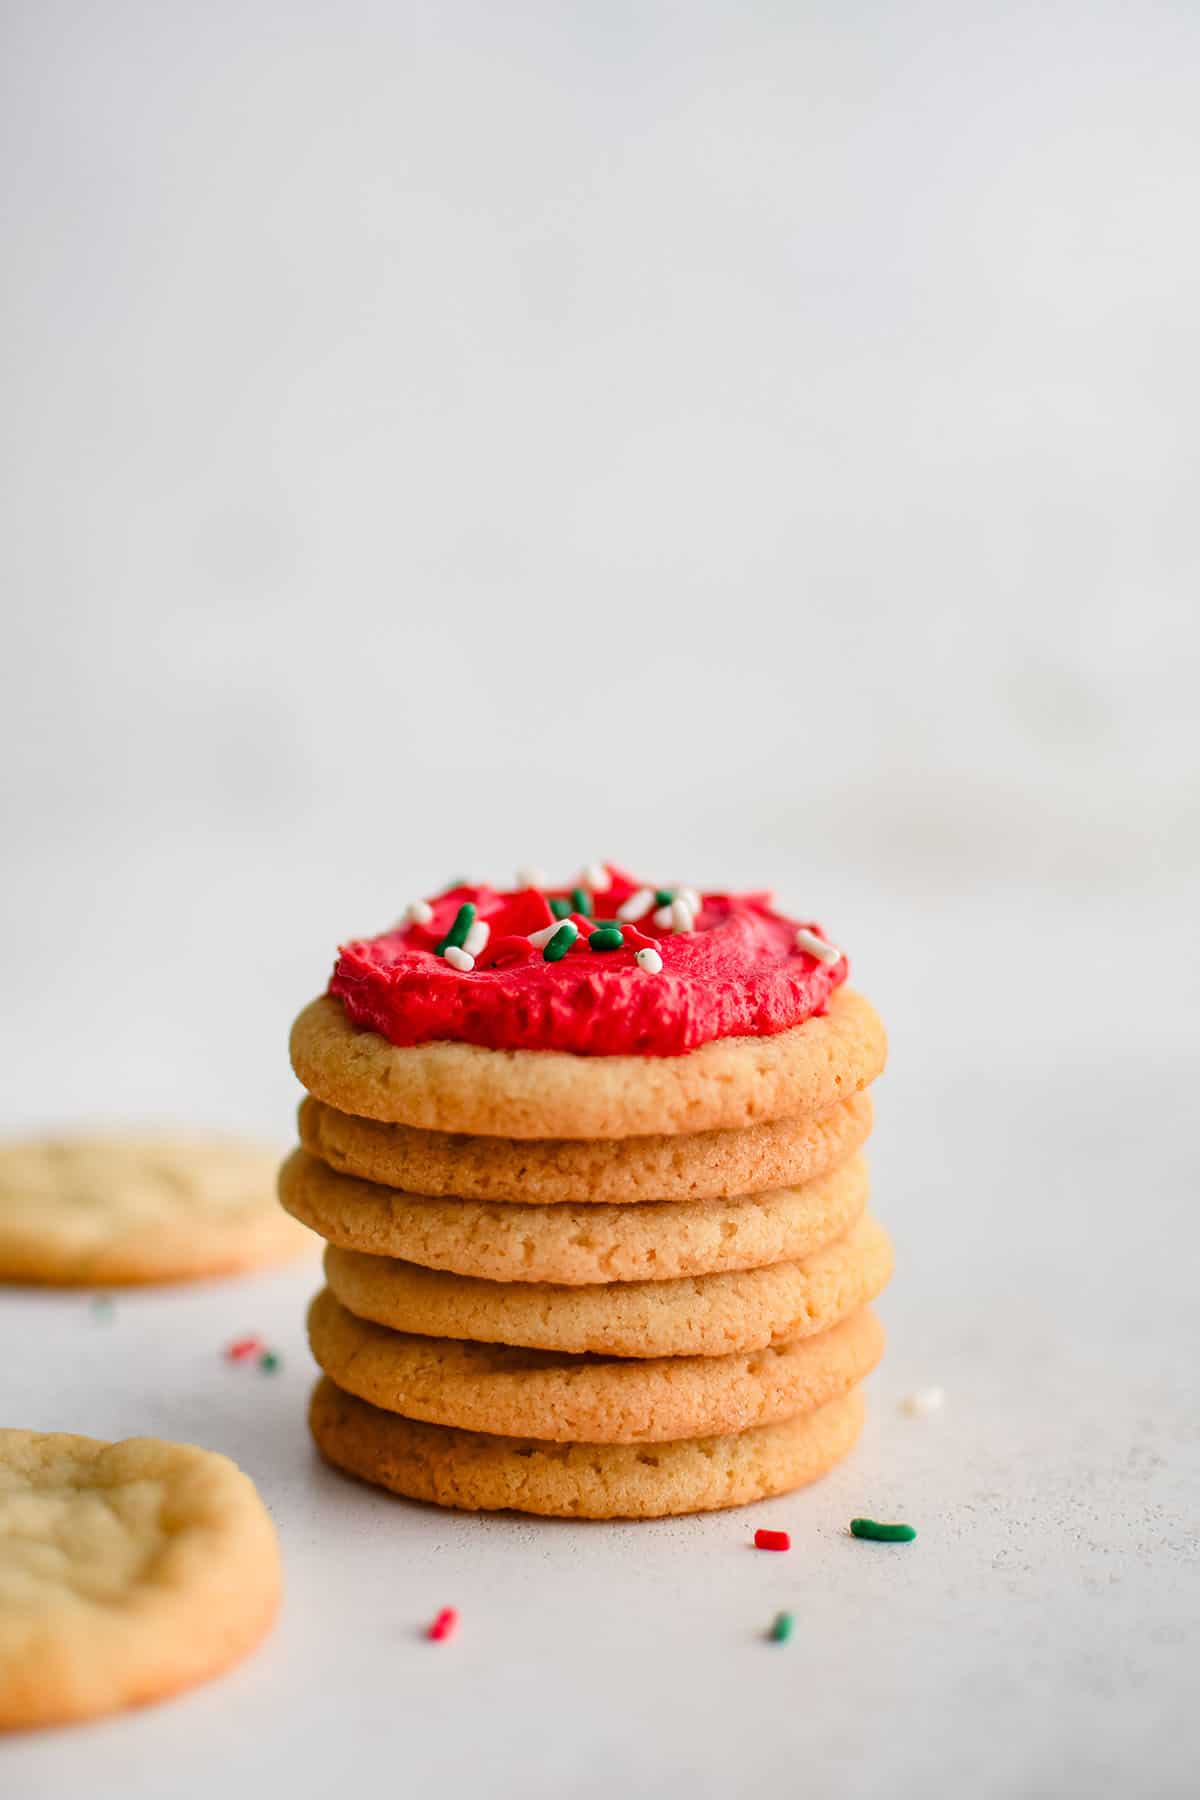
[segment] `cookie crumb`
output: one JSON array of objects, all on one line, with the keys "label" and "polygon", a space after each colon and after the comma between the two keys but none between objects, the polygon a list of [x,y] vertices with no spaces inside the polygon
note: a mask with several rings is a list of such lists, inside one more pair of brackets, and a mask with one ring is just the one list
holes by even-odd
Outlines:
[{"label": "cookie crumb", "polygon": [[428,1628],[427,1636],[430,1641],[444,1641],[452,1636],[457,1628],[459,1617],[457,1610],[451,1607],[447,1607],[440,1610]]},{"label": "cookie crumb", "polygon": [[901,1401],[901,1410],[911,1416],[926,1416],[941,1410],[944,1406],[946,1397],[944,1389],[938,1386],[932,1386],[912,1391]]}]

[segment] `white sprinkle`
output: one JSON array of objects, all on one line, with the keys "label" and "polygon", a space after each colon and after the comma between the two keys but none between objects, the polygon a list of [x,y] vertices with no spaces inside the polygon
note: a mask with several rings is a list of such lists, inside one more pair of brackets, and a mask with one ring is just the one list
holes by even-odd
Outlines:
[{"label": "white sprinkle", "polygon": [[490,923],[478,919],[473,922],[466,935],[463,948],[466,953],[472,956],[477,956],[484,950],[490,936]]},{"label": "white sprinkle", "polygon": [[932,1386],[909,1393],[901,1403],[901,1410],[912,1416],[924,1416],[941,1410],[945,1403],[946,1396],[942,1387]]},{"label": "white sprinkle", "polygon": [[653,916],[653,923],[663,929],[670,929],[673,924],[673,901],[657,909]]},{"label": "white sprinkle", "polygon": [[530,934],[528,940],[535,949],[541,950],[548,943],[563,922],[556,919],[553,923]]},{"label": "white sprinkle", "polygon": [[646,972],[656,975],[662,971],[663,963],[660,953],[655,949],[647,947],[638,950],[635,954],[635,960],[639,967]]},{"label": "white sprinkle", "polygon": [[695,915],[702,911],[702,900],[697,890],[691,887],[685,886],[677,890],[677,898],[683,900]]},{"label": "white sprinkle", "polygon": [[619,920],[634,924],[644,918],[654,905],[654,891],[644,887],[635,891],[618,907],[616,915]]},{"label": "white sprinkle", "polygon": [[606,892],[612,885],[611,874],[605,865],[598,863],[593,863],[585,868],[581,877],[580,885],[588,888],[594,893]]},{"label": "white sprinkle", "polygon": [[669,911],[673,930],[685,932],[695,931],[695,916],[689,903],[683,897],[677,897],[671,904]]},{"label": "white sprinkle", "polygon": [[516,870],[516,883],[518,888],[544,888],[547,883],[547,877],[543,871],[537,868],[527,867]]},{"label": "white sprinkle", "polygon": [[822,964],[831,965],[840,960],[842,953],[837,947],[829,943],[810,930],[800,927],[795,931],[795,942],[798,948],[811,955]]},{"label": "white sprinkle", "polygon": [[452,967],[461,972],[469,972],[475,968],[475,959],[473,955],[455,945],[449,945],[444,952],[444,958]]},{"label": "white sprinkle", "polygon": [[429,903],[423,900],[416,900],[407,907],[403,915],[403,923],[407,925],[428,925],[433,917],[433,908]]}]

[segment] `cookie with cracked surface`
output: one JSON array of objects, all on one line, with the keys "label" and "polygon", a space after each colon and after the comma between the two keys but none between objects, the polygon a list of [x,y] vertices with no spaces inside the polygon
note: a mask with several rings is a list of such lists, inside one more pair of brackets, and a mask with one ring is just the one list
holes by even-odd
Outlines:
[{"label": "cookie with cracked surface", "polygon": [[276,1158],[269,1152],[221,1140],[162,1135],[131,1137],[54,1137],[0,1145],[0,1280],[69,1286],[150,1283],[202,1277],[273,1265],[316,1251],[313,1235],[279,1210],[275,1195]]},{"label": "cookie with cracked surface", "polygon": [[849,1452],[859,1434],[863,1417],[862,1395],[857,1388],[813,1411],[738,1433],[654,1444],[565,1444],[454,1430],[383,1411],[321,1379],[310,1404],[310,1429],[323,1458],[345,1472],[409,1498],[470,1511],[507,1509],[568,1518],[649,1518],[728,1508],[792,1490],[819,1477]]},{"label": "cookie with cracked surface", "polygon": [[531,1204],[612,1204],[724,1198],[810,1182],[846,1161],[865,1142],[872,1124],[872,1101],[864,1091],[822,1113],[798,1119],[771,1120],[747,1128],[678,1134],[649,1134],[608,1140],[518,1139],[433,1131],[354,1117],[307,1096],[298,1110],[301,1146],[336,1171],[418,1194]]},{"label": "cookie with cracked surface", "polygon": [[327,994],[308,1004],[290,1033],[294,1073],[312,1095],[343,1113],[430,1130],[520,1138],[616,1138],[745,1128],[767,1120],[818,1114],[864,1089],[885,1066],[886,1041],[882,1023],[864,996],[840,986],[829,998],[827,1012],[772,1035],[717,1039],[679,1056],[585,1055],[553,1050],[496,1050],[445,1040],[404,1047],[351,1024],[339,1001]]},{"label": "cookie with cracked surface", "polygon": [[0,1429],[0,1728],[15,1729],[79,1720],[160,1699],[216,1675],[246,1655],[264,1637],[276,1614],[280,1590],[280,1565],[274,1530],[251,1480],[225,1457],[191,1446],[143,1438],[110,1443],[74,1435]]},{"label": "cookie with cracked surface", "polygon": [[575,1286],[599,1283],[665,1279],[797,1260],[844,1234],[865,1211],[868,1193],[867,1165],[861,1156],[807,1185],[728,1200],[646,1203],[635,1206],[527,1206],[415,1195],[336,1174],[304,1151],[296,1151],[279,1172],[281,1203],[314,1232],[340,1247],[497,1282],[533,1282]]},{"label": "cookie with cracked surface", "polygon": [[873,1313],[864,1308],[817,1336],[732,1356],[649,1359],[597,1358],[403,1334],[354,1317],[327,1288],[314,1298],[308,1314],[309,1340],[317,1363],[339,1388],[389,1412],[457,1429],[563,1442],[633,1443],[727,1434],[813,1410],[860,1383],[882,1354],[883,1330]]},{"label": "cookie with cracked surface", "polygon": [[326,1281],[342,1304],[357,1316],[407,1333],[543,1349],[630,1357],[719,1356],[818,1333],[858,1310],[880,1293],[892,1270],[891,1244],[881,1225],[867,1215],[840,1239],[798,1262],[670,1280],[579,1286],[490,1282],[330,1246],[325,1257]]}]

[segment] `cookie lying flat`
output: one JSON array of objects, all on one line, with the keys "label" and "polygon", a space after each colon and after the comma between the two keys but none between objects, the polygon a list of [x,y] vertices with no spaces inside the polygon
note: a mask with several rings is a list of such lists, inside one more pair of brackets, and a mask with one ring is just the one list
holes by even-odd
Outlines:
[{"label": "cookie lying flat", "polygon": [[731,1507],[792,1490],[820,1476],[849,1451],[861,1431],[864,1404],[857,1389],[809,1413],[740,1433],[652,1445],[557,1444],[454,1430],[409,1420],[344,1393],[326,1378],[316,1385],[310,1409],[310,1427],[321,1454],[341,1470],[410,1498],[471,1511],[509,1509],[544,1515],[593,1519],[658,1517]]},{"label": "cookie lying flat", "polygon": [[414,1193],[526,1204],[602,1204],[723,1198],[809,1182],[846,1161],[866,1140],[872,1124],[871,1098],[864,1091],[822,1113],[803,1118],[773,1120],[742,1129],[666,1135],[653,1134],[607,1140],[513,1139],[429,1131],[353,1117],[307,1096],[298,1110],[301,1146],[334,1170]]},{"label": "cookie lying flat", "polygon": [[819,1114],[863,1089],[885,1066],[886,1040],[881,1021],[865,997],[839,986],[829,998],[827,1011],[774,1035],[718,1038],[682,1055],[582,1055],[560,1050],[496,1050],[444,1040],[399,1047],[375,1032],[354,1027],[339,1001],[327,994],[310,1003],[295,1022],[290,1039],[293,1069],[310,1094],[343,1113],[431,1130],[521,1138],[613,1138],[747,1128],[765,1120]]},{"label": "cookie lying flat", "polygon": [[150,1438],[110,1444],[80,1436],[0,1429],[0,1729],[38,1726],[80,1719],[159,1699],[216,1675],[248,1653],[266,1633],[277,1610],[280,1588],[279,1557],[273,1528],[251,1480],[222,1455]]},{"label": "cookie lying flat", "polygon": [[526,1206],[411,1195],[337,1174],[300,1150],[279,1171],[281,1203],[297,1218],[334,1245],[497,1282],[520,1281],[571,1285],[665,1279],[800,1259],[844,1234],[865,1211],[869,1189],[865,1160],[858,1155],[842,1167],[807,1185],[731,1200],[647,1203],[637,1206]]},{"label": "cookie lying flat", "polygon": [[890,1239],[877,1222],[865,1216],[846,1236],[803,1260],[758,1269],[659,1281],[575,1287],[487,1282],[330,1246],[325,1256],[326,1281],[342,1304],[361,1318],[418,1335],[564,1351],[634,1357],[726,1355],[818,1333],[858,1310],[879,1294],[892,1270]]},{"label": "cookie lying flat", "polygon": [[315,1252],[313,1235],[282,1213],[275,1199],[275,1159],[270,1153],[205,1139],[153,1138],[108,1139],[83,1137],[0,1144],[0,1280],[66,1285],[145,1283],[200,1277],[270,1265]]},{"label": "cookie lying flat", "polygon": [[308,1314],[309,1339],[316,1361],[340,1388],[386,1411],[458,1429],[565,1442],[636,1443],[732,1433],[815,1409],[859,1383],[877,1363],[883,1347],[883,1328],[867,1308],[817,1336],[732,1357],[602,1359],[402,1334],[356,1318],[326,1289],[316,1296]]}]

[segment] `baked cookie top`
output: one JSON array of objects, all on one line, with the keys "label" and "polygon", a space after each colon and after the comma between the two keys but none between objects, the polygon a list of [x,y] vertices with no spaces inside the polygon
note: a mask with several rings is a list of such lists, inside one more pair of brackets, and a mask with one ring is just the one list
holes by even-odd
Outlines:
[{"label": "baked cookie top", "polygon": [[612,865],[592,865],[571,888],[526,884],[507,891],[463,883],[409,907],[400,923],[378,937],[350,941],[340,949],[328,992],[339,1000],[349,1020],[404,1048],[444,1040],[498,1050],[556,1050],[591,1056],[679,1056],[720,1038],[776,1035],[820,1014],[848,973],[847,959],[816,924],[788,918],[765,892],[739,894],[647,885]]},{"label": "baked cookie top", "polygon": [[277,1612],[281,1567],[273,1527],[250,1479],[221,1454],[145,1437],[112,1444],[81,1436],[0,1429],[0,1730],[60,1723],[158,1699],[218,1673],[250,1650],[265,1633]]},{"label": "baked cookie top", "polygon": [[276,1157],[272,1152],[214,1138],[173,1136],[95,1137],[86,1134],[0,1143],[0,1280],[69,1286],[162,1282],[198,1278],[281,1263],[317,1250],[312,1235],[281,1214],[274,1197]]}]

